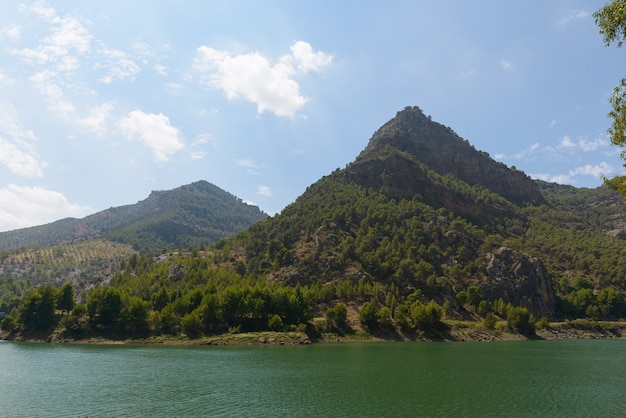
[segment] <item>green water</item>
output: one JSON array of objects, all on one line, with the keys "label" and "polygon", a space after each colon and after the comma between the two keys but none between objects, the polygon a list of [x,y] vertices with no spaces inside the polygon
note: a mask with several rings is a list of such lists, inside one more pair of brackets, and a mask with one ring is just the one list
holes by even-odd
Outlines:
[{"label": "green water", "polygon": [[626,340],[588,340],[584,341],[534,341],[495,343],[346,343],[303,346],[235,347],[79,346],[0,342],[0,416],[5,417],[132,417],[136,416],[157,417],[231,416],[242,417],[381,417],[385,416],[506,417],[518,416],[541,417],[626,417]]}]

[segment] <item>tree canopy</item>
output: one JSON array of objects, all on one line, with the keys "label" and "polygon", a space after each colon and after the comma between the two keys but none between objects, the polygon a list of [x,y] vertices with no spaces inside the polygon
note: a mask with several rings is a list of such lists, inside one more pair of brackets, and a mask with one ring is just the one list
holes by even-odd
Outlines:
[{"label": "tree canopy", "polygon": [[[613,0],[593,14],[595,21],[599,28],[606,47],[617,42],[617,47],[621,47],[626,37],[626,0]],[[612,108],[608,115],[612,120],[612,124],[607,131],[613,145],[622,148],[626,147],[626,78],[622,78],[618,85],[614,88],[613,92],[609,100]],[[626,176],[617,176],[607,181],[608,184],[626,196]],[[622,150],[621,159],[626,159],[626,150]]]}]

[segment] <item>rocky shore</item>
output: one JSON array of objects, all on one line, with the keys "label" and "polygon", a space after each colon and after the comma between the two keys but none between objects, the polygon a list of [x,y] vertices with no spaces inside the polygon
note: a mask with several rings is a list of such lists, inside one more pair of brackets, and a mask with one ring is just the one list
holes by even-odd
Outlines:
[{"label": "rocky shore", "polygon": [[343,334],[328,333],[312,337],[303,332],[257,332],[226,334],[190,339],[183,336],[155,336],[144,338],[107,338],[100,336],[86,336],[82,338],[70,338],[56,332],[46,336],[28,336],[19,334],[5,335],[0,334],[0,339],[15,341],[41,342],[65,344],[109,344],[113,345],[126,344],[224,346],[305,345],[316,343],[383,341],[417,342],[421,341],[474,342],[487,342],[533,340],[613,339],[626,338],[626,322],[600,322],[585,320],[574,320],[576,321],[552,323],[548,326],[537,330],[535,335],[527,336],[505,330],[488,330],[476,323],[469,322],[462,325],[455,324],[444,334],[436,337],[396,334],[372,335],[359,330],[353,333]]}]

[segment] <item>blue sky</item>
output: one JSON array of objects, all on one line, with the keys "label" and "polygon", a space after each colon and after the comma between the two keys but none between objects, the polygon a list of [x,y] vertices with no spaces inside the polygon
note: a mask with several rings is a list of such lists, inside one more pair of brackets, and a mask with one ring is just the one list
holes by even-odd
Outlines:
[{"label": "blue sky", "polygon": [[626,72],[625,51],[604,45],[591,15],[605,2],[576,0],[486,1],[280,1],[16,1],[6,0],[0,15],[0,232],[45,223],[66,217],[81,217],[111,207],[134,203],[147,197],[152,190],[165,190],[204,179],[272,214],[279,212],[316,180],[354,160],[376,130],[405,106],[419,106],[424,112],[500,162],[517,167],[533,177],[581,187],[600,186],[602,175],[622,174],[620,150],[612,147],[606,135],[609,94]]}]

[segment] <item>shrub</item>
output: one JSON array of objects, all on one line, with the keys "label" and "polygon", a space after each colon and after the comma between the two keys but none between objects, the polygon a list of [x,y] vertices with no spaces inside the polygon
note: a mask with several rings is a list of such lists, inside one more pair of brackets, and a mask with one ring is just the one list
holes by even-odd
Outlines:
[{"label": "shrub", "polygon": [[535,325],[536,329],[548,329],[550,328],[550,324],[548,319],[544,316],[545,317],[542,317],[537,321]]},{"label": "shrub", "polygon": [[482,323],[483,327],[489,330],[494,330],[496,326],[497,322],[496,318],[494,314],[490,312],[485,317]]},{"label": "shrub", "polygon": [[268,324],[268,328],[271,330],[275,331],[279,331],[283,329],[283,323],[282,318],[277,314],[275,314],[269,319]]},{"label": "shrub", "polygon": [[18,327],[19,325],[15,318],[9,315],[8,315],[4,317],[0,323],[0,327],[3,331],[10,332],[8,333],[15,331]]}]

